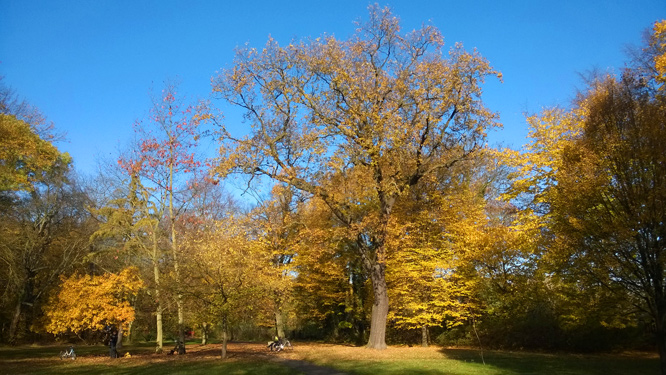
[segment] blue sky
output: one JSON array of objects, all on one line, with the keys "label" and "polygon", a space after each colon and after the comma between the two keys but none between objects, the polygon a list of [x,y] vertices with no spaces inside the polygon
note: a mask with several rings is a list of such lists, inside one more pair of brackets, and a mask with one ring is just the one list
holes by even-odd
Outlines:
[{"label": "blue sky", "polygon": [[[354,20],[366,18],[368,1],[258,1],[80,0],[56,1],[0,0],[0,75],[4,76],[4,82],[45,113],[68,138],[57,147],[72,154],[77,169],[84,174],[94,173],[99,158],[115,158],[119,150],[133,137],[132,124],[146,115],[149,109],[151,87],[158,93],[167,78],[182,81],[180,91],[192,100],[210,95],[210,79],[219,69],[231,66],[235,47],[246,44],[262,47],[270,34],[281,43],[288,43],[291,39],[328,34],[344,39],[354,31]],[[440,29],[448,46],[461,41],[467,49],[477,48],[504,77],[504,83],[492,81],[485,86],[484,99],[489,108],[500,113],[504,129],[492,134],[489,140],[517,148],[524,144],[527,130],[523,112],[537,113],[544,106],[567,105],[581,85],[579,74],[595,68],[603,70],[621,68],[626,60],[625,47],[640,45],[643,32],[656,20],[666,18],[666,0],[490,1],[410,1],[394,0],[378,4],[390,6],[400,19],[403,30],[411,30],[429,22]],[[237,121],[233,113],[225,113],[228,121]]]}]

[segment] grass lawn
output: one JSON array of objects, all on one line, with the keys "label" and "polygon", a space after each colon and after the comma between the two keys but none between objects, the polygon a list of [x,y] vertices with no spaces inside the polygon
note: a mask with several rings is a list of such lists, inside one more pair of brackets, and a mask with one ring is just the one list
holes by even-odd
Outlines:
[{"label": "grass lawn", "polygon": [[521,375],[526,374],[589,375],[641,375],[658,374],[658,359],[656,355],[641,353],[614,355],[584,355],[521,353],[493,351],[484,353],[485,365],[481,363],[480,353],[475,350],[409,347],[391,347],[384,351],[376,351],[363,348],[337,345],[294,343],[294,349],[278,353],[267,352],[264,344],[230,343],[228,360],[219,359],[219,344],[202,347],[194,343],[187,346],[188,354],[184,356],[157,355],[153,353],[153,344],[126,346],[119,354],[131,353],[131,357],[108,359],[108,348],[101,346],[74,346],[78,357],[75,361],[58,359],[58,353],[66,346],[34,346],[0,347],[0,374],[63,374],[67,375],[86,374],[130,375],[134,374],[159,375],[177,374],[200,375],[220,374],[229,375],[297,375],[302,373],[287,366],[291,360],[302,360],[343,371],[351,375],[396,375],[400,374],[427,375]]},{"label": "grass lawn", "polygon": [[647,375],[660,373],[658,356],[647,353],[590,355],[556,354],[522,353],[493,351],[484,353],[485,366],[482,362],[479,351],[475,350],[411,347],[393,347],[381,352],[360,348],[335,345],[304,345],[296,345],[294,352],[287,352],[285,357],[304,360],[321,365],[335,368],[350,374],[365,375],[381,374],[386,375],[408,374],[417,375],[517,375],[540,374],[575,375]]},{"label": "grass lawn", "polygon": [[60,360],[58,356],[60,350],[65,349],[68,345],[52,346],[38,346],[0,347],[0,375],[47,374],[80,375],[102,374],[109,375],[209,375],[213,374],[236,375],[299,375],[300,373],[273,361],[265,351],[265,345],[230,344],[230,359],[224,360],[219,359],[219,345],[210,345],[203,347],[196,345],[187,345],[188,354],[184,356],[171,356],[154,354],[154,344],[149,344],[126,346],[118,353],[122,356],[129,351],[132,357],[109,358],[108,348],[100,345],[93,346],[75,345],[77,360],[68,359]]}]

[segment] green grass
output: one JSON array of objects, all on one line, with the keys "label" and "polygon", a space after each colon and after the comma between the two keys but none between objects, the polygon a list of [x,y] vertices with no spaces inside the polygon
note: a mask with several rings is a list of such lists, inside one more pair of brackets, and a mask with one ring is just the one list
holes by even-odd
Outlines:
[{"label": "green grass", "polygon": [[[216,357],[219,345],[195,348],[185,356],[153,355],[154,344],[127,345],[120,353],[131,352],[132,358],[108,359],[108,348],[101,346],[75,346],[78,357],[75,361],[58,359],[58,352],[67,346],[34,346],[0,347],[0,375],[43,374],[84,375],[93,374],[126,375],[138,374],[147,375],[209,375],[213,374],[236,375],[296,375],[300,372],[270,360],[273,355],[287,360],[296,359],[338,369],[352,375],[520,375],[545,374],[570,375],[641,375],[658,374],[659,359],[654,356],[642,354],[628,355],[591,355],[551,354],[493,351],[484,353],[485,365],[481,361],[480,352],[473,350],[430,348],[401,348],[393,347],[385,351],[378,352],[362,348],[316,344],[295,344],[295,350],[279,353],[267,353],[263,344],[242,348],[233,346],[232,359],[222,360]],[[209,352],[195,352],[206,347]]]},{"label": "green grass", "polygon": [[313,363],[334,368],[355,375],[372,375],[376,374],[389,375],[409,374],[416,375],[521,375],[544,374],[571,375],[659,375],[659,360],[654,356],[647,356],[643,354],[630,355],[586,355],[501,352],[497,351],[484,353],[485,365],[483,364],[478,351],[455,349],[432,349],[428,351],[419,348],[389,349],[391,351],[377,360],[369,349],[353,348],[345,350],[335,349],[327,353],[326,348],[320,350],[311,350],[299,357]]},{"label": "green grass", "polygon": [[325,364],[338,369],[355,375],[370,375],[374,374],[393,375],[403,374],[422,375],[515,375],[542,374],[575,375],[635,375],[658,374],[658,364],[656,360],[625,359],[605,357],[580,357],[565,355],[516,354],[499,353],[485,357],[485,366],[478,355],[455,355],[449,358],[441,359],[408,359],[385,361],[347,361],[341,360]]},{"label": "green grass", "polygon": [[92,346],[75,346],[77,360],[59,360],[58,353],[68,345],[56,346],[38,346],[0,347],[0,375],[56,374],[61,375],[88,375],[92,374],[119,375],[209,375],[214,374],[237,375],[295,375],[299,373],[283,365],[262,359],[243,358],[224,360],[214,357],[210,357],[151,355],[154,350],[154,344],[125,346],[119,354],[129,352],[134,355],[130,358],[124,358],[112,359],[108,357],[108,348],[100,345]]},{"label": "green grass", "polygon": [[214,374],[237,375],[291,375],[296,373],[289,369],[274,363],[265,362],[259,363],[248,361],[224,361],[218,359],[214,360],[190,361],[173,361],[157,363],[129,363],[125,362],[90,364],[84,364],[74,361],[25,364],[14,364],[0,368],[0,374],[13,374],[18,375],[31,374],[89,375],[94,374],[129,375],[137,374],[146,375],[209,375]]}]

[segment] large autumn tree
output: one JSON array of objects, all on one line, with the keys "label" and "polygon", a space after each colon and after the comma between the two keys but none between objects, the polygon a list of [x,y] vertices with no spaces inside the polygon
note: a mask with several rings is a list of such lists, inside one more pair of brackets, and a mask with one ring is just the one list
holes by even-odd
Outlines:
[{"label": "large autumn tree", "polygon": [[[495,115],[485,108],[480,99],[482,83],[487,75],[498,75],[478,52],[466,52],[459,43],[449,50],[447,57],[443,49],[443,37],[434,26],[426,26],[409,33],[402,33],[398,20],[389,9],[370,6],[369,20],[359,24],[355,33],[347,41],[328,36],[296,42],[283,46],[271,38],[262,50],[247,48],[239,50],[232,68],[224,70],[214,81],[214,92],[225,101],[243,109],[250,128],[248,135],[237,137],[223,127],[223,142],[216,171],[221,175],[237,172],[266,177],[285,183],[320,199],[331,209],[338,221],[349,229],[349,237],[356,242],[357,255],[372,281],[374,301],[368,347],[385,349],[385,333],[389,304],[385,275],[388,249],[386,245],[387,227],[397,200],[424,177],[470,157],[483,145],[487,128],[495,125]],[[354,195],[342,190],[342,186],[354,184]]]}]

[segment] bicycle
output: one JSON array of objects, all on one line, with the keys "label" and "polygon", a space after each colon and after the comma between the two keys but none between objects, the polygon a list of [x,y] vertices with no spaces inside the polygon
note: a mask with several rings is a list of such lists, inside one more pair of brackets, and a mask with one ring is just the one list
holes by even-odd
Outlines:
[{"label": "bicycle", "polygon": [[61,360],[65,358],[70,358],[73,360],[77,359],[76,358],[76,355],[74,351],[73,346],[70,346],[68,349],[61,351],[59,355]]}]

